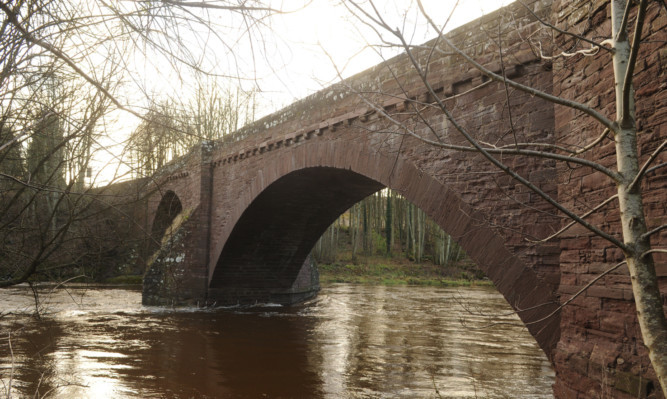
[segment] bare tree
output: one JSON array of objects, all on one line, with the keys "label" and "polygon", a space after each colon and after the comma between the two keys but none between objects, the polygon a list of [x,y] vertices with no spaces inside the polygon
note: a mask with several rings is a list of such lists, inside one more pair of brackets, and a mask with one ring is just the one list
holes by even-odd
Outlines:
[{"label": "bare tree", "polygon": [[[654,253],[667,252],[665,248],[651,246],[651,240],[667,227],[664,223],[647,229],[647,212],[643,206],[649,185],[643,183],[649,174],[665,166],[663,153],[667,143],[663,136],[650,154],[640,159],[637,146],[642,133],[642,120],[636,111],[633,81],[637,76],[640,49],[648,43],[643,38],[647,13],[654,15],[667,12],[660,2],[622,0],[600,1],[587,5],[591,10],[609,7],[610,29],[604,33],[605,23],[582,35],[556,26],[534,12],[534,1],[529,5],[519,1],[515,8],[526,8],[533,21],[538,21],[542,27],[539,31],[522,30],[521,22],[513,20],[514,16],[499,15],[498,20],[479,27],[487,32],[488,42],[482,45],[497,49],[494,57],[481,60],[468,49],[462,48],[443,33],[447,21],[435,21],[418,0],[418,16],[437,34],[437,38],[425,45],[412,43],[410,27],[396,28],[396,24],[385,19],[380,4],[373,1],[361,2],[351,0],[344,2],[351,12],[377,35],[379,52],[387,48],[399,48],[408,56],[411,70],[428,95],[427,99],[415,97],[398,77],[404,71],[393,71],[397,91],[380,93],[353,88],[367,105],[382,115],[393,128],[388,131],[415,139],[446,151],[475,153],[549,204],[559,216],[568,219],[563,228],[554,234],[541,238],[540,243],[555,239],[577,224],[622,251],[624,260],[611,269],[627,263],[642,336],[663,391],[667,396],[667,326],[653,258]],[[448,55],[455,57],[482,74],[484,78],[472,91],[495,82],[506,91],[499,106],[507,111],[509,127],[495,135],[489,134],[483,138],[469,131],[464,121],[457,115],[449,94],[432,86],[431,62],[437,55]],[[547,63],[568,62],[574,57],[581,62],[576,66],[596,65],[614,72],[599,75],[614,77],[606,85],[615,87],[615,93],[609,104],[559,96],[549,88],[532,87],[510,78],[508,59],[520,57],[519,50],[536,52]],[[616,193],[596,204],[589,204],[586,212],[573,208],[512,167],[512,160],[518,157],[544,159],[568,167],[588,168],[602,176],[610,186],[616,185]],[[523,141],[527,136],[513,127],[516,118],[511,97],[514,92],[523,92],[594,121],[598,135],[576,142],[548,143],[537,141]],[[620,209],[613,222],[595,223],[589,216],[614,203]],[[450,132],[456,133],[458,139],[444,138],[442,129],[429,123],[429,113],[436,111],[443,115]],[[388,112],[381,104],[388,96],[403,99],[406,105],[400,112]],[[609,138],[615,142],[612,152],[616,160],[595,158]],[[511,36],[523,38],[523,46],[507,47],[506,38]],[[654,48],[664,48],[666,38],[662,35],[649,44]],[[563,303],[570,303],[581,292]]]},{"label": "bare tree", "polygon": [[[84,221],[112,204],[134,199],[122,199],[95,187],[99,181],[111,183],[127,178],[131,164],[119,150],[106,148],[109,142],[122,143],[127,139],[116,132],[129,115],[143,121],[143,126],[168,125],[173,146],[164,148],[166,158],[176,156],[189,145],[241,123],[229,112],[226,119],[218,119],[237,98],[216,92],[205,98],[190,99],[190,95],[180,96],[184,100],[162,113],[160,97],[182,90],[182,82],[204,74],[215,79],[235,81],[231,86],[254,82],[253,60],[263,56],[260,37],[269,27],[270,16],[280,12],[259,1],[236,2],[224,0],[207,2],[166,0],[154,2],[95,2],[40,0],[0,1],[0,161],[0,240],[1,264],[0,287],[24,282],[34,274],[78,265],[86,255],[73,251],[63,258],[55,255],[69,252],[65,248],[87,248],[73,243],[90,233]],[[107,253],[109,249],[91,243],[87,255]],[[152,171],[165,159],[156,163],[142,165]],[[185,122],[185,108],[196,114]],[[105,168],[100,162],[105,159],[113,166]],[[159,91],[169,85],[171,93]],[[151,79],[160,74],[157,84]]]},{"label": "bare tree", "polygon": [[206,86],[200,83],[194,91],[193,98],[184,105],[174,100],[153,103],[143,116],[140,124],[130,137],[125,147],[129,154],[130,162],[134,175],[138,177],[146,177],[151,175],[170,161],[184,155],[193,147],[204,140],[215,140],[233,132],[253,119],[254,99],[252,94],[242,94],[238,88],[235,92],[229,90],[224,91],[217,85]]}]

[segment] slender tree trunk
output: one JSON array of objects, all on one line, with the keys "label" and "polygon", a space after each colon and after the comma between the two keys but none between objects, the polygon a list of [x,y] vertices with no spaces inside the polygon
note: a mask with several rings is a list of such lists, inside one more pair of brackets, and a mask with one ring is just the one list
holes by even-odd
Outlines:
[{"label": "slender tree trunk", "polygon": [[409,259],[414,260],[415,258],[415,250],[414,217],[414,206],[411,204],[406,202],[406,209],[407,213],[406,218],[406,245],[407,249],[406,254]]},{"label": "slender tree trunk", "polygon": [[365,199],[362,203],[362,216],[363,220],[362,220],[363,248],[365,254],[368,255],[370,254],[370,250],[369,245],[370,245],[368,237],[369,237],[369,232],[368,207],[367,202]]},{"label": "slender tree trunk", "polygon": [[[615,134],[617,167],[622,179],[617,186],[624,243],[626,244],[625,256],[630,274],[638,319],[644,343],[649,350],[649,356],[662,388],[663,394],[667,397],[667,321],[665,317],[652,255],[651,256],[649,237],[646,236],[647,230],[640,184],[633,184],[640,170],[637,148],[637,129],[634,108],[634,93],[630,82],[626,83],[627,71],[631,61],[631,46],[628,35],[622,24],[626,4],[625,0],[612,0],[612,35],[614,52],[613,59],[616,99],[617,127]],[[641,8],[646,6],[646,0],[642,0],[639,7],[635,35],[641,35]],[[624,95],[624,87],[629,90],[629,95]]]},{"label": "slender tree trunk", "polygon": [[337,221],[330,226],[331,231],[330,244],[330,261],[331,263],[335,262],[336,259],[337,245],[336,235],[337,227],[336,225]]},{"label": "slender tree trunk", "polygon": [[358,216],[359,204],[355,204],[351,209],[351,222],[352,226],[351,230],[352,246],[352,250],[353,258],[356,254],[358,247],[358,222],[359,218]]},{"label": "slender tree trunk", "polygon": [[393,228],[392,230],[393,225],[392,202],[392,198],[391,191],[387,191],[386,206],[385,223],[386,255],[391,256],[393,240]]},{"label": "slender tree trunk", "polygon": [[400,252],[405,252],[405,247],[404,243],[405,239],[405,233],[404,235],[405,230],[404,225],[405,214],[403,201],[403,197],[398,197],[395,203],[396,207],[397,223],[398,240],[399,242]]},{"label": "slender tree trunk", "polygon": [[424,211],[417,207],[418,224],[417,222],[418,228],[418,262],[422,261],[424,257],[425,241],[426,227],[426,219]]},{"label": "slender tree trunk", "polygon": [[452,247],[452,236],[448,235],[447,236],[447,249],[445,252],[445,261],[444,265],[447,266],[449,263],[449,251]]}]

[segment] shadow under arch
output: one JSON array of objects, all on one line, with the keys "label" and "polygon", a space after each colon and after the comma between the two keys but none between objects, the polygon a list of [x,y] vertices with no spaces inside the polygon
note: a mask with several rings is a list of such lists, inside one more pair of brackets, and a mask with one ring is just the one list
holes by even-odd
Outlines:
[{"label": "shadow under arch", "polygon": [[157,208],[153,221],[151,229],[150,241],[148,249],[149,256],[155,253],[160,247],[161,241],[165,233],[177,216],[182,212],[183,208],[182,203],[174,191],[168,190],[163,196]]},{"label": "shadow under arch", "polygon": [[244,287],[249,289],[291,286],[312,248],[326,229],[337,217],[354,204],[369,195],[385,187],[395,190],[408,200],[418,206],[444,230],[457,239],[459,244],[494,283],[500,292],[515,310],[522,310],[518,314],[549,359],[559,337],[560,317],[558,313],[544,320],[558,305],[551,291],[537,277],[534,271],[508,250],[504,239],[496,234],[485,222],[484,215],[470,207],[433,177],[418,171],[404,163],[402,169],[412,171],[393,177],[391,170],[374,167],[379,176],[365,176],[346,167],[316,166],[293,170],[272,181],[254,197],[235,223],[210,274],[209,287],[215,289]]},{"label": "shadow under arch", "polygon": [[383,188],[382,184],[351,171],[324,167],[302,169],[291,173],[277,180],[259,194],[243,213],[225,244],[210,281],[210,288],[240,287],[253,288],[289,287],[293,282],[311,250],[326,228],[351,206],[367,196]]}]

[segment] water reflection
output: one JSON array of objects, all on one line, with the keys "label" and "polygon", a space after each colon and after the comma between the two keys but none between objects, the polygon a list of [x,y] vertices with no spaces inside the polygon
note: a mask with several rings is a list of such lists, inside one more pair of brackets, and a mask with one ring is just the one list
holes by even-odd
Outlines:
[{"label": "water reflection", "polygon": [[[508,311],[507,303],[492,289],[477,288],[458,290],[429,288],[338,285],[324,289],[314,302],[293,308],[263,307],[197,311],[192,309],[179,311],[140,307],[140,292],[124,290],[93,290],[60,291],[49,297],[48,314],[40,322],[28,316],[32,309],[29,294],[19,288],[0,292],[0,304],[5,309],[21,309],[19,314],[0,319],[3,335],[12,330],[13,363],[7,340],[0,349],[3,382],[7,388],[11,376],[14,393],[32,397],[35,392],[61,398],[210,397],[333,398],[352,397],[437,397],[436,390],[443,397],[513,397],[550,398],[553,374],[545,357],[524,328],[505,324],[488,329],[477,328],[495,320],[516,321],[514,316],[476,316],[465,312],[458,303],[462,301],[488,314],[499,314]],[[73,302],[69,297],[73,292],[81,301]]]}]

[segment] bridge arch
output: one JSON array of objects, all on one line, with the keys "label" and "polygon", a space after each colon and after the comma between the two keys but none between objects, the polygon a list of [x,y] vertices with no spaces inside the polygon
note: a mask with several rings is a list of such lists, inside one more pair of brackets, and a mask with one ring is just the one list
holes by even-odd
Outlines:
[{"label": "bridge arch", "polygon": [[486,216],[466,203],[435,176],[417,168],[405,154],[391,155],[375,150],[369,140],[309,141],[287,151],[273,151],[263,154],[260,168],[250,164],[234,170],[235,179],[245,182],[237,189],[242,193],[223,228],[217,231],[213,228],[212,235],[220,238],[212,247],[208,287],[215,289],[244,286],[248,289],[291,284],[317,240],[330,224],[348,208],[365,197],[385,187],[391,188],[419,207],[454,238],[494,283],[512,307],[519,310],[541,305],[534,309],[522,311],[519,315],[548,357],[559,338],[559,314],[542,321],[557,305],[550,288],[538,278],[534,271],[507,248],[505,239],[494,231]]},{"label": "bridge arch", "polygon": [[152,254],[160,248],[160,242],[165,233],[175,219],[183,210],[183,206],[177,194],[171,190],[167,190],[163,195],[158,205],[151,227],[149,250],[149,254]]}]

